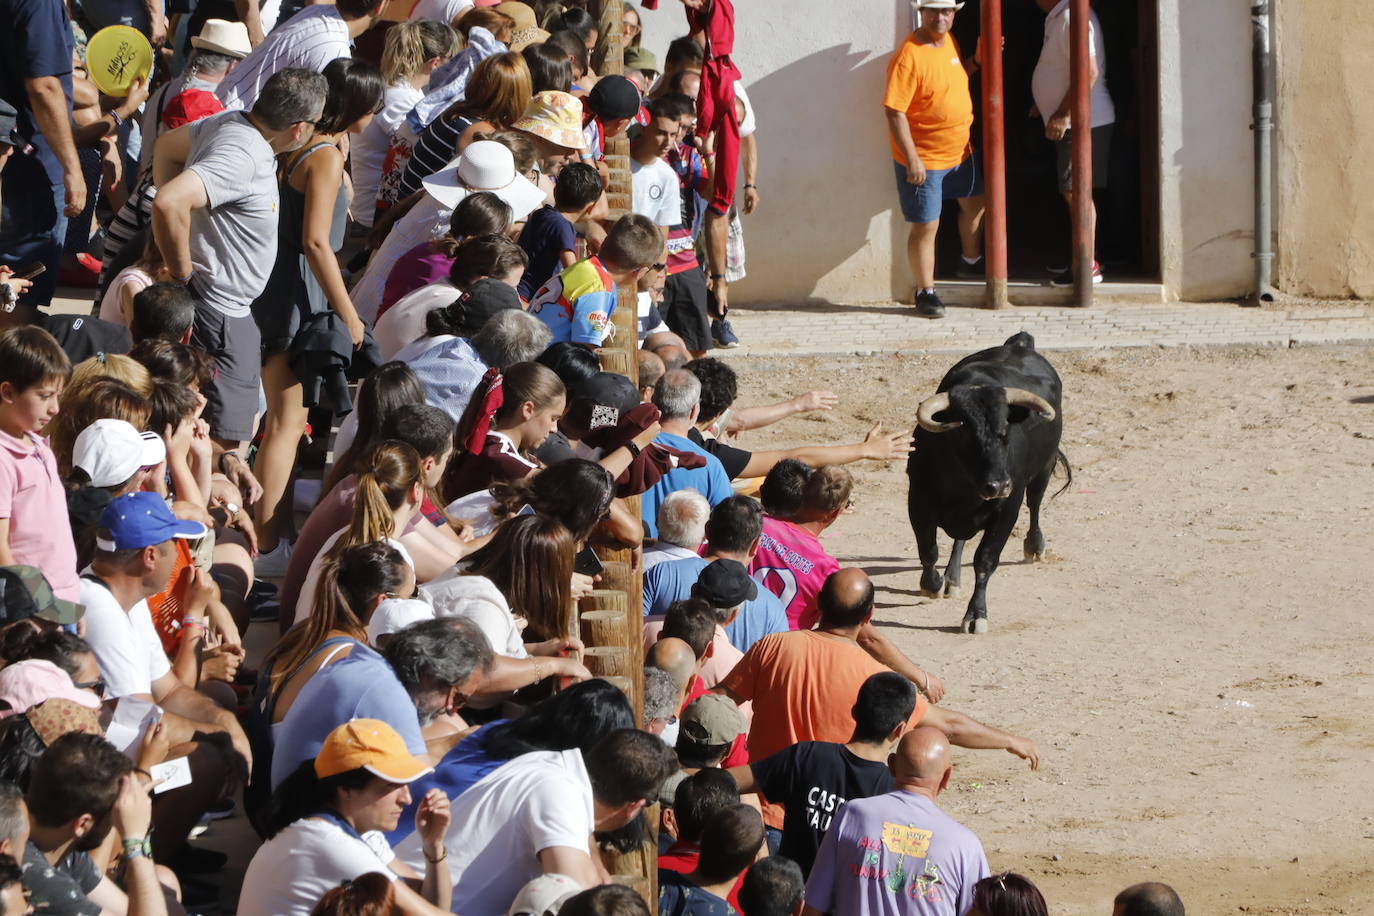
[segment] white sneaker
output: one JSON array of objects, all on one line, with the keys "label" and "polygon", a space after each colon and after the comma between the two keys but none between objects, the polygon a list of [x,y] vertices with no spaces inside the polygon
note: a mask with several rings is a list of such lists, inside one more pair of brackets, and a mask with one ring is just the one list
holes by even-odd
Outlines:
[{"label": "white sneaker", "polygon": [[287,573],[292,553],[292,544],[282,537],[273,550],[265,554],[261,554],[254,560],[254,567],[255,577],[261,579],[283,579]]}]

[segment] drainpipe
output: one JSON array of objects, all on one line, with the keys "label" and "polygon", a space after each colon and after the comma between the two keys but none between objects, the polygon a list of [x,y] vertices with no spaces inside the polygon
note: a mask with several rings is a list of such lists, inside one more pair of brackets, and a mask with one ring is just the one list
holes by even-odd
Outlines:
[{"label": "drainpipe", "polygon": [[1005,308],[1008,304],[1007,203],[1005,165],[1005,135],[1002,10],[1000,0],[980,3],[983,90],[984,170],[986,189],[985,248],[986,281],[985,307],[993,309]]},{"label": "drainpipe", "polygon": [[1253,119],[1255,170],[1254,180],[1255,292],[1247,304],[1257,306],[1276,301],[1272,284],[1273,248],[1272,240],[1273,232],[1272,194],[1273,180],[1273,92],[1274,57],[1272,41],[1272,9],[1270,0],[1253,0],[1251,11],[1253,38]]}]

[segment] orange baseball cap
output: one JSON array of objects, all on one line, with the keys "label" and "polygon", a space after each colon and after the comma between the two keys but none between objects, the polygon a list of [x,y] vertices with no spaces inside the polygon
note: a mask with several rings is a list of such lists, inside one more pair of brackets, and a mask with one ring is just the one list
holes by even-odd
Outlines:
[{"label": "orange baseball cap", "polygon": [[372,719],[355,719],[336,728],[329,734],[315,760],[314,769],[317,777],[322,779],[361,768],[386,781],[398,784],[410,783],[433,771],[409,752],[401,736],[387,723]]}]

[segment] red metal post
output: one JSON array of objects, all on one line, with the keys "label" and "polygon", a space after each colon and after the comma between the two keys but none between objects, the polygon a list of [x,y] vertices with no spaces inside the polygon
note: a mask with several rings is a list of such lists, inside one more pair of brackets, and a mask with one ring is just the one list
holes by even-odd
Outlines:
[{"label": "red metal post", "polygon": [[994,309],[1008,306],[1007,207],[1005,165],[1005,125],[1004,104],[1002,0],[984,0],[980,4],[981,26],[984,150],[984,170],[986,194],[986,211],[984,225],[986,280],[985,306]]},{"label": "red metal post", "polygon": [[1092,268],[1095,242],[1093,229],[1092,206],[1091,74],[1090,67],[1089,28],[1091,12],[1090,0],[1071,0],[1070,13],[1072,81],[1073,102],[1071,119],[1073,185],[1071,206],[1073,233],[1074,306],[1088,307],[1093,304]]}]

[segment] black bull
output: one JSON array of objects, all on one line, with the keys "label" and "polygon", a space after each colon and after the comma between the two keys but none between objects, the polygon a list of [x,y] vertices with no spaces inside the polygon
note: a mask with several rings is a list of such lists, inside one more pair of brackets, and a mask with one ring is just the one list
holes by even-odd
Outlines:
[{"label": "black bull", "polygon": [[[922,566],[921,591],[928,596],[955,595],[959,588],[963,543],[983,531],[974,559],[975,587],[960,628],[968,634],[987,631],[986,588],[1025,500],[1030,510],[1030,527],[1023,544],[1026,559],[1041,559],[1046,545],[1039,518],[1041,503],[1057,462],[1062,462],[1071,481],[1071,470],[1059,446],[1062,428],[1061,381],[1053,366],[1035,350],[1034,339],[1023,331],[1001,345],[965,357],[946,373],[935,394],[920,403],[914,450],[908,461],[909,488],[908,507]],[[943,578],[938,570],[937,527],[955,539]]]}]

